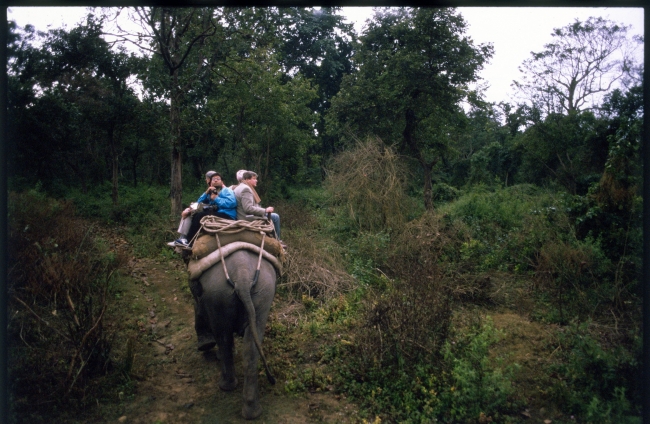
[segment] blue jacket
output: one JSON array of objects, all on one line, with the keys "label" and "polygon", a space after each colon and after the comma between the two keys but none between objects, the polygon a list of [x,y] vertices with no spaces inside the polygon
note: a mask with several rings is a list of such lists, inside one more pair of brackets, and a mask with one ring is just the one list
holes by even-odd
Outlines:
[{"label": "blue jacket", "polygon": [[237,216],[236,212],[237,204],[236,199],[234,193],[231,189],[227,187],[223,187],[220,192],[218,196],[213,200],[211,199],[209,194],[205,193],[202,194],[197,201],[199,203],[203,203],[218,207],[218,211],[226,214],[236,220]]}]

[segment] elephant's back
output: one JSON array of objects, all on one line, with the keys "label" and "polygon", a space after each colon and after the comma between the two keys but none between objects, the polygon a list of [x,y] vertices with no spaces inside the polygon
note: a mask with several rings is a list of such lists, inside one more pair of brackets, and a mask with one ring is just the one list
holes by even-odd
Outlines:
[{"label": "elephant's back", "polygon": [[[251,282],[253,280],[257,266],[259,255],[247,250],[242,249],[234,252],[225,258],[226,269],[231,281]],[[213,292],[220,296],[225,292],[232,292],[233,288],[228,283],[225,275],[223,263],[220,261],[213,265],[201,275],[200,279],[204,293]],[[260,265],[260,272],[257,283],[257,289],[270,285],[274,288],[277,275],[274,267],[270,262],[262,258]]]},{"label": "elephant's back", "polygon": [[[226,264],[231,281],[252,281],[256,272],[259,255],[247,250],[240,250],[235,252],[226,258]],[[260,271],[256,289],[260,289],[265,286],[271,285],[275,290],[276,274],[276,270],[270,262],[262,258],[260,265]]]}]

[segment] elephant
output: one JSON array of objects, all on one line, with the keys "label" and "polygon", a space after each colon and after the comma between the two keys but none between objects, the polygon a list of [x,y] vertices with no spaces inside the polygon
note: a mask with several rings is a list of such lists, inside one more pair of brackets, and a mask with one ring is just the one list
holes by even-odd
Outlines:
[{"label": "elephant", "polygon": [[260,416],[262,412],[258,382],[258,362],[261,355],[265,366],[267,377],[271,383],[275,383],[261,349],[266,324],[275,293],[276,283],[276,270],[268,260],[249,250],[237,250],[225,257],[225,269],[222,261],[215,263],[202,273],[198,279],[200,290],[195,295],[196,319],[195,330],[205,332],[201,325],[207,325],[216,342],[221,361],[221,374],[218,385],[221,390],[234,391],[238,383],[234,369],[233,346],[235,333],[243,337],[242,359],[244,370],[243,399],[242,416],[246,419],[254,419]]}]

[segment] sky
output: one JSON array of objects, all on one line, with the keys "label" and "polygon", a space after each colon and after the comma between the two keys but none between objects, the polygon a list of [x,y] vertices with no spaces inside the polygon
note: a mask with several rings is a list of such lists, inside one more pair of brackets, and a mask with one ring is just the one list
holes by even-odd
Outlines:
[{"label": "sky", "polygon": [[[591,16],[600,16],[631,27],[629,35],[644,35],[644,17],[642,8],[580,8],[568,7],[564,8],[486,7],[461,7],[456,9],[462,14],[468,25],[467,35],[471,37],[475,44],[492,43],[494,48],[494,56],[480,74],[484,82],[489,86],[485,92],[485,99],[490,102],[514,102],[514,91],[510,86],[513,80],[519,80],[521,75],[518,69],[522,62],[531,57],[531,52],[541,52],[545,44],[552,41],[551,34],[554,28],[566,27],[577,19],[584,21]],[[81,21],[87,12],[85,7],[10,7],[7,12],[8,20],[15,20],[20,27],[30,23],[38,30],[46,30],[65,26],[69,29]],[[343,7],[343,13],[354,25],[359,34],[363,29],[365,20],[372,16],[372,7]],[[638,52],[639,58],[643,60],[643,51],[640,47]]]}]

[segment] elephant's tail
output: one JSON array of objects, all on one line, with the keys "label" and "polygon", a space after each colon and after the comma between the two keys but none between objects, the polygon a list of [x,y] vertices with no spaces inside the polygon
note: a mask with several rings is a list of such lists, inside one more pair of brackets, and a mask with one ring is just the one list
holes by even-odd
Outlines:
[{"label": "elephant's tail", "polygon": [[249,289],[248,287],[243,288],[236,284],[235,285],[235,291],[245,307],[248,316],[249,326],[254,342],[262,359],[268,381],[275,386],[276,380],[271,373],[262,349],[261,343],[258,335],[256,321],[256,314]]}]

